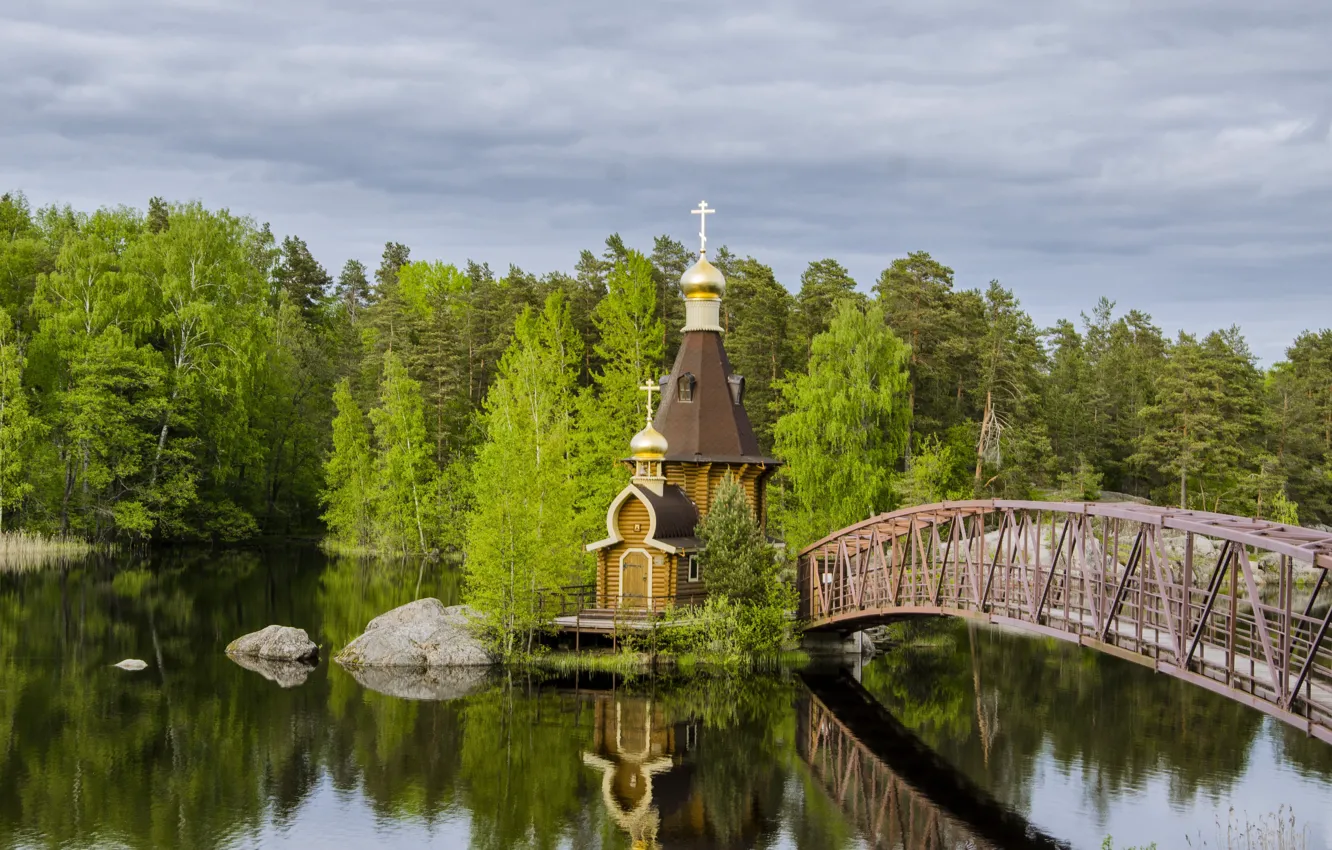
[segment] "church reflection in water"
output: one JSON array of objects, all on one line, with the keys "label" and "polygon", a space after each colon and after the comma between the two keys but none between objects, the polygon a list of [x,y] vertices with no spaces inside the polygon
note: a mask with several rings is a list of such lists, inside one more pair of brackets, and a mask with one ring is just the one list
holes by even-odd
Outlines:
[{"label": "church reflection in water", "polygon": [[695,720],[679,721],[669,717],[663,704],[650,697],[606,693],[592,696],[595,704],[593,750],[582,753],[583,764],[601,773],[601,794],[609,816],[631,837],[634,848],[658,848],[664,835],[703,837],[707,831],[703,796],[694,789],[695,760],[700,723]]}]

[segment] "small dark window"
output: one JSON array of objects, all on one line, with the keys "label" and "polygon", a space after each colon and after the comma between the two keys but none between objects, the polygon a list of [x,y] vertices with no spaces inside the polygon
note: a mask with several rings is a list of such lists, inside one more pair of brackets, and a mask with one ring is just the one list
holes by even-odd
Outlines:
[{"label": "small dark window", "polygon": [[686,372],[680,376],[677,382],[677,399],[682,402],[692,402],[693,398],[695,383],[695,378],[692,373]]},{"label": "small dark window", "polygon": [[693,582],[699,581],[700,575],[700,569],[699,560],[697,555],[690,555],[688,563],[688,581]]},{"label": "small dark window", "polygon": [[745,388],[745,377],[737,375],[730,375],[728,378],[728,385],[734,405],[742,405]]}]

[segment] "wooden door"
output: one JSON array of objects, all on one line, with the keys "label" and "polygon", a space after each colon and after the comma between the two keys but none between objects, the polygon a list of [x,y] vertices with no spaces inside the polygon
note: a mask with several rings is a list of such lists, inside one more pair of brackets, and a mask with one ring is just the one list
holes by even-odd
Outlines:
[{"label": "wooden door", "polygon": [[621,562],[621,607],[644,608],[648,606],[649,583],[649,563],[647,554],[637,551],[632,551],[625,554]]}]

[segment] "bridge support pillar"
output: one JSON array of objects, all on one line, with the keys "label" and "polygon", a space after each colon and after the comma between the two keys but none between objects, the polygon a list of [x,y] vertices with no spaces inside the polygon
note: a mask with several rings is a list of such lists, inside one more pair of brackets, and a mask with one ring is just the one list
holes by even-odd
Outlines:
[{"label": "bridge support pillar", "polygon": [[812,657],[817,658],[842,657],[848,656],[859,657],[874,654],[873,643],[862,630],[845,635],[835,632],[821,632],[805,633],[801,639],[801,649]]}]

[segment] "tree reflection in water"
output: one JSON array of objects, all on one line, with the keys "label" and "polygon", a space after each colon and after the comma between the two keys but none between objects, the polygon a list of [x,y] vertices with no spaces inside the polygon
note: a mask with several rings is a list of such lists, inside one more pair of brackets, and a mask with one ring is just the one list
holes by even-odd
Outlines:
[{"label": "tree reflection in water", "polygon": [[[347,820],[322,826],[326,836],[350,825],[379,836],[409,828],[428,837],[462,829],[476,848],[632,847],[731,848],[758,846],[859,847],[862,828],[814,776],[796,748],[801,684],[786,674],[736,679],[543,681],[504,675],[473,696],[449,701],[410,700],[375,692],[326,660],[302,682],[273,682],[226,659],[222,648],[239,635],[275,622],[306,628],[328,658],[377,615],[421,593],[456,602],[457,574],[450,566],[330,560],[308,549],[257,553],[166,552],[128,562],[93,560],[63,569],[0,576],[0,847],[106,844],[203,848],[259,844],[276,829],[300,843],[316,817]],[[1028,812],[1042,751],[1068,768],[1091,808],[1122,805],[1123,794],[1164,771],[1175,799],[1231,793],[1263,721],[1259,715],[1193,687],[1075,649],[998,633],[953,626],[865,665],[864,684],[901,722],[1008,807]],[[1292,733],[1279,735],[1277,750],[1310,782],[1331,788],[1332,750]],[[125,657],[144,657],[151,669],[131,674],[108,666]]]}]

